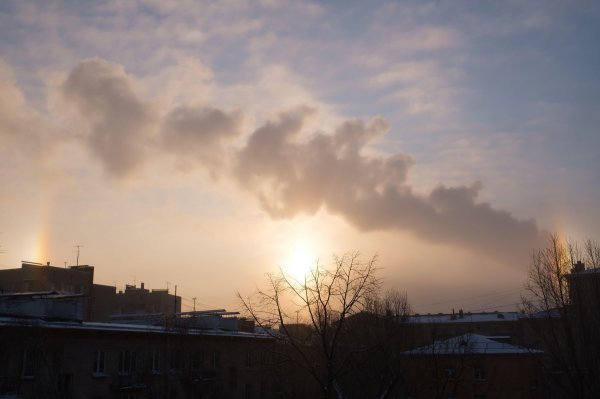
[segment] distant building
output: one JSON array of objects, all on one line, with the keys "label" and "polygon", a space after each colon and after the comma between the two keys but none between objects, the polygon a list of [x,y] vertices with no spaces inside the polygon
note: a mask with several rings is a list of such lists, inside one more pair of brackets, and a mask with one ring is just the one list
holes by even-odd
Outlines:
[{"label": "distant building", "polygon": [[542,390],[542,376],[538,358],[542,351],[507,344],[479,334],[465,334],[445,340],[436,341],[432,344],[407,351],[402,354],[408,359],[404,379],[406,383],[406,391],[409,397],[468,399],[478,398],[483,399],[505,398],[522,399],[540,398],[544,397]]},{"label": "distant building", "polygon": [[442,340],[465,334],[478,334],[488,336],[503,337],[504,341],[508,343],[518,344],[522,341],[523,327],[523,315],[518,312],[482,312],[478,313],[464,312],[461,310],[446,315],[441,313],[437,314],[413,315],[408,317],[405,322],[406,326],[412,331],[417,344],[425,344],[430,343],[434,340]]},{"label": "distant building", "polygon": [[112,314],[113,316],[147,314],[161,314],[167,316],[172,316],[177,313],[181,313],[181,297],[170,294],[167,289],[157,289],[147,290],[143,282],[139,288],[134,285],[126,285],[125,290],[120,291],[116,294],[114,308]]},{"label": "distant building", "polygon": [[83,302],[83,320],[107,322],[121,318],[125,315],[158,314],[169,317],[181,312],[181,297],[170,294],[166,289],[147,290],[142,282],[140,289],[134,285],[126,285],[125,290],[117,293],[115,287],[94,283],[94,266],[84,265],[60,267],[31,262],[22,261],[21,268],[0,270],[0,293],[42,293],[55,292],[61,295],[81,295]]},{"label": "distant building", "polygon": [[[94,266],[85,265],[62,267],[50,266],[49,262],[45,265],[38,263],[23,261],[21,268],[0,270],[0,293],[21,293],[44,292],[54,291],[60,294],[82,294],[84,305],[84,320],[91,320],[92,316],[92,309],[94,302],[93,298],[94,284],[93,285],[94,271]],[[103,300],[98,297],[97,301]]]},{"label": "distant building", "polygon": [[581,309],[587,308],[595,314],[600,306],[600,268],[590,268],[586,269],[585,264],[579,261],[573,267],[571,273],[566,275],[567,283],[568,281],[569,298],[572,306]]}]

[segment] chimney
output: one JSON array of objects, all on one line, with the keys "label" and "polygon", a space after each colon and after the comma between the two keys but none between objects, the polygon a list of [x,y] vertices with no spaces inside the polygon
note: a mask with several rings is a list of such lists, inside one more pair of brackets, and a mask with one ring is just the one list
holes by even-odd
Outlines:
[{"label": "chimney", "polygon": [[573,265],[572,272],[572,273],[576,273],[583,272],[585,269],[585,265],[583,262],[579,261],[578,261]]},{"label": "chimney", "polygon": [[141,288],[143,291],[144,287],[144,282],[141,282]]},{"label": "chimney", "polygon": [[47,261],[46,265],[49,266],[50,266],[50,261]]}]

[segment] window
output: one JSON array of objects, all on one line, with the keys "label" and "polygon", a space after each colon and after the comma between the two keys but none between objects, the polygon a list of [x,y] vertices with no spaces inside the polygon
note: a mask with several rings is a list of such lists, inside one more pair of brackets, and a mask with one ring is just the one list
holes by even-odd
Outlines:
[{"label": "window", "polygon": [[252,399],[253,397],[253,388],[252,384],[248,383],[245,386],[245,399]]},{"label": "window", "polygon": [[263,380],[261,380],[260,385],[260,398],[263,399],[267,398],[268,394],[268,390],[267,381]]},{"label": "window", "polygon": [[158,350],[154,350],[152,353],[152,372],[156,374],[160,373],[161,368],[160,365],[160,351]]},{"label": "window", "polygon": [[57,389],[58,397],[61,398],[68,398],[72,396],[70,396],[72,376],[71,374],[59,374],[58,377],[57,385]]},{"label": "window", "polygon": [[195,351],[192,353],[191,360],[191,369],[194,370],[201,370],[203,366],[204,360],[204,353],[200,351]]},{"label": "window", "polygon": [[105,373],[105,357],[106,359],[105,351],[104,351],[99,350],[94,352],[93,370],[93,374],[100,375],[106,374]]},{"label": "window", "polygon": [[228,385],[229,383],[229,388],[233,390],[237,389],[238,381],[237,371],[237,367],[233,366],[229,368],[229,378]]},{"label": "window", "polygon": [[23,356],[22,371],[21,376],[24,378],[33,378],[35,374],[35,351],[32,349],[27,349],[23,351]]},{"label": "window", "polygon": [[482,367],[476,367],[475,370],[475,381],[485,381],[486,377],[485,370],[485,368],[481,366]]},{"label": "window", "polygon": [[446,367],[444,371],[444,375],[447,380],[452,380],[456,379],[456,369],[453,367]]},{"label": "window", "polygon": [[119,373],[124,374],[128,374],[135,371],[136,356],[135,352],[129,351],[121,351],[119,358]]},{"label": "window", "polygon": [[181,355],[179,351],[173,351],[170,355],[169,367],[170,371],[171,372],[175,372],[179,370],[180,370],[181,362]]},{"label": "window", "polygon": [[220,353],[216,351],[214,351],[212,355],[212,367],[215,368],[219,367],[220,363]]},{"label": "window", "polygon": [[249,350],[246,353],[246,366],[248,367],[252,367],[254,362],[253,359],[253,352]]}]

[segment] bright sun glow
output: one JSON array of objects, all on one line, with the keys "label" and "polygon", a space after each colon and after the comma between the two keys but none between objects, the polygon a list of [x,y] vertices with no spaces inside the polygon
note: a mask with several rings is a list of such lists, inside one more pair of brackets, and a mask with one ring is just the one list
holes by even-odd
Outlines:
[{"label": "bright sun glow", "polygon": [[294,245],[292,252],[287,260],[284,264],[284,271],[297,281],[303,281],[305,276],[311,269],[313,267],[316,260],[314,257],[314,252],[306,242],[299,242]]}]

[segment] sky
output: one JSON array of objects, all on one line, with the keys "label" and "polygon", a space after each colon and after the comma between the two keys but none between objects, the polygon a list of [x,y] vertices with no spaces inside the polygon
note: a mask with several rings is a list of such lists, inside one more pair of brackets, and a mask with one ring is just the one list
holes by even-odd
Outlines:
[{"label": "sky", "polygon": [[198,308],[239,308],[235,293],[249,294],[264,284],[265,274],[283,271],[299,275],[317,261],[328,265],[333,255],[359,251],[365,260],[377,255],[384,286],[406,292],[415,312],[450,312],[455,306],[473,311],[514,309],[522,293],[532,251],[543,246],[550,232],[577,240],[600,238],[600,46],[600,5],[593,1],[294,1],[290,0],[236,1],[7,1],[0,2],[0,268],[18,268],[22,259],[60,266],[75,264],[79,245],[79,263],[95,265],[95,282],[118,286],[145,283],[145,287],[179,289],[185,310],[192,308],[194,297]]}]

